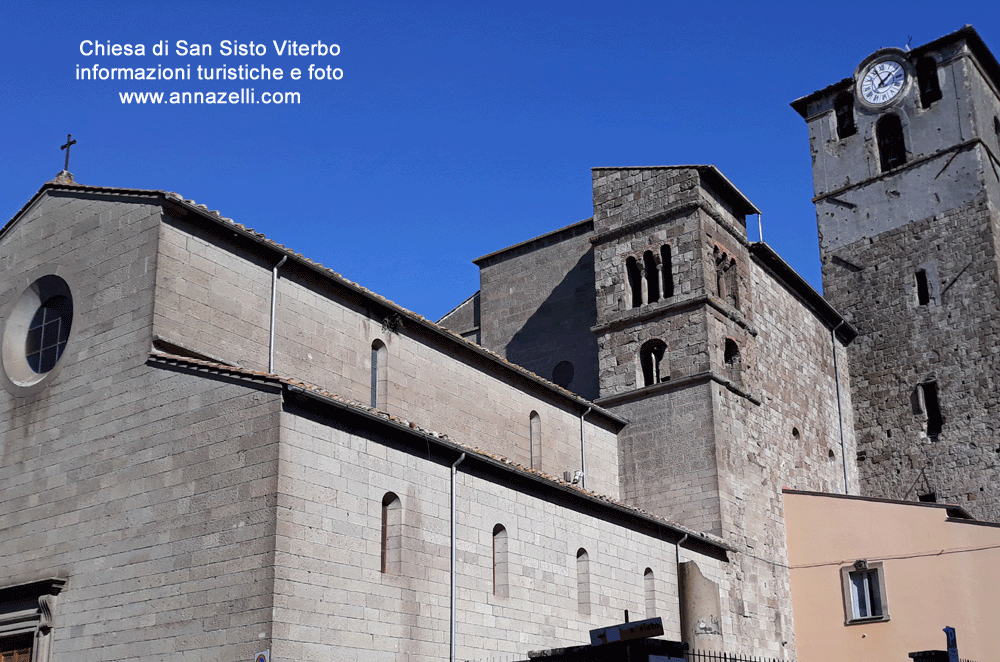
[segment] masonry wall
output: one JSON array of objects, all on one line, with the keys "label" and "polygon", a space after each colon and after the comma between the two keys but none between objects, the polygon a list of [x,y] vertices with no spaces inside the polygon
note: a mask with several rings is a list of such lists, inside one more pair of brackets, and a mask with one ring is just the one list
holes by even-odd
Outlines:
[{"label": "masonry wall", "polygon": [[[541,458],[534,457],[535,468],[555,476],[581,468],[580,416],[586,407],[459,345],[436,337],[383,303],[376,295],[364,296],[353,292],[289,261],[278,273],[274,365],[275,372],[319,385],[326,390],[367,405],[372,401],[372,342],[385,344],[388,381],[384,407],[392,414],[508,458],[525,466],[532,466],[529,417],[535,411],[541,420]],[[222,361],[257,370],[267,370],[271,281],[271,267],[281,259],[252,244],[224,241],[216,227],[209,230],[181,219],[161,225],[161,257],[154,333],[161,338]],[[584,424],[588,488],[616,498],[619,491],[614,423],[592,412]],[[219,304],[219,298],[235,300],[225,305]]]},{"label": "masonry wall", "polygon": [[631,423],[619,434],[620,460],[622,468],[622,498],[671,521],[675,521],[693,529],[721,535],[723,530],[721,518],[714,418],[710,389],[703,381],[669,388],[659,387],[608,406]]},{"label": "masonry wall", "polygon": [[[355,424],[348,425],[291,407],[283,417],[283,453],[278,505],[280,513],[276,563],[276,620],[272,660],[376,659],[381,660],[440,660],[448,655],[450,495],[450,467],[460,453],[441,454],[417,440]],[[668,638],[679,638],[675,546],[655,533],[627,525],[628,517],[598,514],[602,511],[556,496],[543,497],[535,485],[508,474],[493,474],[471,456],[456,471],[457,545],[457,660],[523,660],[531,650],[587,643],[589,629],[622,621],[626,608],[633,619],[661,615]],[[402,555],[399,574],[381,573],[381,507],[387,491],[399,496],[402,510]],[[493,592],[493,529],[498,523],[506,528],[508,551],[508,596]],[[588,554],[590,596],[585,610],[580,607],[577,552],[583,547]],[[722,564],[716,559],[682,548],[681,560],[695,559],[704,574],[719,582]],[[651,568],[655,579],[655,610],[647,612],[644,572]]]},{"label": "masonry wall", "polygon": [[55,603],[52,659],[103,660],[251,659],[270,630],[270,550],[266,536],[273,533],[273,502],[267,499],[276,469],[276,433],[275,398],[239,387],[178,375],[148,366],[160,208],[137,196],[87,195],[77,201],[54,191],[44,194],[0,241],[5,303],[38,275],[56,272],[70,283],[73,301],[73,329],[59,364],[38,392],[15,396],[0,389],[0,557],[0,585],[7,587],[52,577],[67,579]]},{"label": "masonry wall", "polygon": [[573,377],[565,387],[589,400],[597,397],[599,388],[596,362],[597,346],[591,328],[596,322],[594,299],[594,256],[592,243],[593,225],[590,219],[479,259],[481,296],[482,345],[549,380],[555,380],[554,368],[565,360],[572,365]]},{"label": "masonry wall", "polygon": [[[855,421],[858,438],[858,460],[864,494],[911,500],[933,492],[939,501],[958,503],[978,517],[995,519],[1000,510],[995,423],[1000,415],[1000,354],[1000,299],[996,243],[999,229],[996,210],[984,195],[969,205],[916,221],[880,235],[876,241],[863,240],[840,249],[823,265],[828,297],[856,322],[861,334],[850,347],[852,365],[859,367],[854,383]],[[936,380],[943,423],[940,435],[928,435],[926,405],[921,403],[920,383]],[[918,301],[915,273],[923,268],[929,280],[929,302],[922,306]]]},{"label": "masonry wall", "polygon": [[[712,310],[711,350],[714,365],[738,390],[714,382],[710,386],[715,425],[720,506],[724,537],[740,549],[730,567],[728,589],[731,608],[725,614],[738,642],[756,641],[764,631],[767,654],[779,657],[793,654],[795,637],[787,563],[786,524],[780,488],[797,484],[806,489],[845,493],[844,457],[848,456],[846,483],[853,494],[858,492],[847,351],[838,339],[835,346],[829,330],[799,299],[754,260],[751,270],[755,326],[746,341],[752,352],[744,352],[739,363],[725,365],[723,355],[724,338],[733,336],[733,321]],[[843,414],[839,414],[833,351],[837,351]],[[844,438],[841,446],[841,415]]]}]

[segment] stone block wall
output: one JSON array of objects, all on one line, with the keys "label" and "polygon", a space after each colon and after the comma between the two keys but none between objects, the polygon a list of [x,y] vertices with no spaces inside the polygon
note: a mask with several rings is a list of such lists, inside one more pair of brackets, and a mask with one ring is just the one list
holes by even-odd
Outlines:
[{"label": "stone block wall", "polygon": [[55,189],[44,194],[0,239],[3,293],[6,304],[36,277],[56,272],[68,282],[73,302],[73,327],[61,360],[38,391],[14,395],[0,388],[0,555],[4,559],[0,579],[4,588],[53,577],[67,579],[55,602],[51,659],[102,660],[251,659],[270,630],[270,583],[274,504],[266,495],[274,490],[278,398],[257,391],[175,374],[147,365],[151,335],[160,207],[143,196],[73,191],[77,200]]},{"label": "stone block wall", "polygon": [[563,361],[572,364],[572,378],[564,387],[588,399],[596,398],[598,391],[596,340],[590,329],[596,322],[594,299],[594,257],[591,242],[593,223],[589,219],[476,260],[480,270],[482,337],[483,346],[547,379],[555,381],[554,368]]},{"label": "stone block wall", "polygon": [[622,498],[627,502],[693,529],[720,535],[723,530],[720,507],[716,443],[711,393],[704,381],[676,386],[664,385],[608,405],[615,413],[631,421],[619,435]]},{"label": "stone block wall", "polygon": [[[1000,404],[1000,271],[997,260],[998,214],[984,193],[972,203],[919,220],[843,247],[827,256],[823,266],[827,295],[856,325],[861,333],[849,349],[856,376],[853,382],[858,449],[863,494],[911,500],[932,493],[938,501],[959,504],[981,519],[1000,519],[996,435]],[[936,381],[942,423],[940,435],[927,434],[927,402],[922,402],[921,383]],[[919,303],[916,275],[922,269],[928,280],[928,303]]]},{"label": "stone block wall", "polygon": [[[766,654],[781,658],[794,655],[794,631],[790,597],[782,487],[801,484],[802,489],[845,493],[844,456],[848,459],[847,483],[853,494],[858,489],[847,352],[840,340],[834,344],[830,330],[797,296],[754,260],[751,271],[756,325],[748,353],[737,367],[743,373],[738,383],[746,395],[714,382],[710,385],[715,422],[720,508],[724,537],[739,549],[730,567],[726,587],[730,604],[725,621],[739,642],[766,641]],[[713,312],[716,331],[712,342],[719,371],[731,378],[722,362],[722,335],[731,332],[732,321]],[[842,415],[839,411],[833,352],[837,351]],[[841,419],[843,423],[843,449],[841,443]]]},{"label": "stone block wall", "polygon": [[[331,392],[366,405],[371,403],[373,341],[385,344],[387,372],[386,411],[466,442],[558,477],[581,468],[580,416],[588,406],[554,389],[536,383],[467,347],[462,341],[431,332],[372,295],[359,294],[289,261],[279,271],[276,310],[274,372],[314,383]],[[272,266],[280,259],[251,243],[221,242],[218,228],[206,230],[203,223],[175,220],[160,226],[160,242],[164,247],[158,279],[155,336],[217,360],[257,370],[267,371]],[[616,424],[593,411],[584,422],[588,488],[615,498],[618,494]],[[532,457],[529,418],[536,411],[541,421],[541,457]],[[222,306],[219,295],[235,299]]]},{"label": "stone block wall", "polygon": [[[398,435],[322,419],[293,409],[284,414],[282,438],[288,450],[282,456],[276,565],[276,607],[272,659],[315,661],[332,659],[437,660],[447,657],[449,624],[450,464],[459,458]],[[464,660],[525,659],[531,650],[588,643],[590,629],[623,620],[627,609],[632,619],[662,616],[667,638],[680,637],[675,545],[654,532],[630,525],[627,517],[612,517],[571,497],[546,496],[533,484],[494,473],[470,456],[458,467],[456,479],[457,552],[457,657]],[[402,541],[400,573],[381,573],[381,504],[388,491],[401,499]],[[499,524],[506,529],[507,565],[506,595],[494,590],[494,529]],[[684,548],[680,560],[695,560],[706,575],[720,583],[725,562]],[[581,608],[578,550],[586,550],[590,593],[585,608]],[[646,569],[654,574],[653,612],[646,611]]]}]

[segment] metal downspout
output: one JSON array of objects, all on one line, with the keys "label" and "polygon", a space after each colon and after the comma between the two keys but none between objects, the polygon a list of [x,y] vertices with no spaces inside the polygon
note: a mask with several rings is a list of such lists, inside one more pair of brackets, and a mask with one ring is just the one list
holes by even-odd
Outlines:
[{"label": "metal downspout", "polygon": [[271,303],[270,324],[269,359],[268,372],[274,374],[274,356],[275,334],[276,304],[276,291],[279,268],[286,262],[288,256],[286,255],[273,267],[272,274]]},{"label": "metal downspout", "polygon": [[451,467],[451,527],[450,596],[450,662],[455,662],[456,658],[456,532],[456,478],[458,465],[464,461],[466,455],[464,451]]},{"label": "metal downspout", "polygon": [[586,416],[592,411],[593,407],[591,405],[580,417],[580,438],[581,460],[581,488],[586,490],[586,477],[585,444],[584,431],[585,427],[584,420]]},{"label": "metal downspout", "polygon": [[845,440],[844,435],[844,429],[839,371],[839,366],[837,354],[837,348],[836,331],[844,322],[843,318],[831,331],[832,346],[835,372],[835,379],[838,409],[838,420],[840,435],[844,478],[845,482],[844,491],[845,495],[849,494],[848,471]]},{"label": "metal downspout", "polygon": [[[685,609],[684,600],[687,596],[681,582],[680,553],[681,545],[688,539],[689,534],[685,533],[681,539],[676,543],[675,550],[675,570],[677,586],[679,625],[683,631],[685,615]],[[681,640],[684,640],[685,634],[682,630],[681,635]],[[695,644],[692,641],[692,646]]]}]

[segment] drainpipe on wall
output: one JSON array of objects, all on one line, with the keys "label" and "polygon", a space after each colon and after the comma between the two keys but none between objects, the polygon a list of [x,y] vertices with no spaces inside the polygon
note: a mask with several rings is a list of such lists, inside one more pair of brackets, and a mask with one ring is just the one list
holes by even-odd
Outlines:
[{"label": "drainpipe on wall", "polygon": [[450,578],[450,662],[455,662],[456,658],[456,551],[456,478],[458,465],[464,461],[466,455],[464,451],[451,467],[451,553]]},{"label": "drainpipe on wall", "polygon": [[[683,632],[684,626],[684,621],[685,607],[684,603],[685,593],[685,588],[682,584],[680,553],[681,545],[688,539],[689,534],[685,533],[681,539],[676,543],[675,550],[675,573],[677,585],[678,607],[680,637],[683,642],[687,633]],[[691,641],[692,648],[695,642]]]},{"label": "drainpipe on wall", "polygon": [[286,262],[288,256],[286,255],[273,267],[272,274],[271,303],[270,324],[269,359],[268,372],[273,374],[274,370],[274,355],[275,333],[276,303],[276,291],[279,268]]},{"label": "drainpipe on wall", "polygon": [[832,347],[833,353],[838,410],[838,419],[840,434],[844,478],[845,482],[844,493],[845,495],[849,494],[848,470],[844,432],[841,392],[839,374],[839,367],[837,353],[837,346],[836,331],[844,322],[843,318],[831,331]]},{"label": "drainpipe on wall", "polygon": [[586,482],[586,470],[585,453],[584,422],[585,416],[592,411],[592,407],[588,407],[586,411],[580,416],[580,437],[581,459],[581,488],[585,490]]}]

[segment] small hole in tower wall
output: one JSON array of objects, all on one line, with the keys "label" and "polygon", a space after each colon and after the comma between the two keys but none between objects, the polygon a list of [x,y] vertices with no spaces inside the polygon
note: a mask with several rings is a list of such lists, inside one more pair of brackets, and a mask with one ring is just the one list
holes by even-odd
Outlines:
[{"label": "small hole in tower wall", "polygon": [[915,276],[917,293],[918,305],[927,305],[929,302],[929,291],[926,270],[921,269],[916,272]]}]

